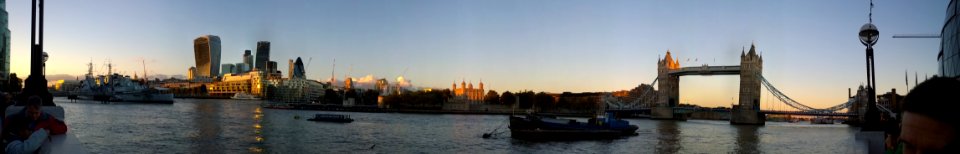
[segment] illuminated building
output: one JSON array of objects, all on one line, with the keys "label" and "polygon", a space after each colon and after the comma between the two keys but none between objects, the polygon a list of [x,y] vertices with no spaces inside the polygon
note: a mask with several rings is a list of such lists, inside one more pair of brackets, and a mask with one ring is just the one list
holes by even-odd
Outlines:
[{"label": "illuminated building", "polygon": [[219,97],[227,97],[232,96],[237,93],[243,92],[259,97],[264,97],[264,90],[266,87],[264,80],[261,75],[259,71],[251,71],[251,72],[236,74],[225,74],[220,82],[216,82],[205,85],[210,96]]},{"label": "illuminated building", "polygon": [[378,79],[375,86],[376,90],[382,91],[381,92],[381,94],[384,95],[391,93],[387,90],[390,90],[389,86],[390,86],[387,80],[383,78],[379,79]]},{"label": "illuminated building", "polygon": [[352,78],[348,77],[344,80],[345,84],[344,82],[344,88],[347,90],[353,89],[354,84],[353,83]]},{"label": "illuminated building", "polygon": [[288,71],[287,78],[293,78],[294,62],[294,60],[292,59],[288,59]]},{"label": "illuminated building", "polygon": [[479,82],[479,88],[475,89],[472,83],[469,83],[469,86],[465,81],[461,81],[461,85],[458,89],[456,83],[453,84],[451,90],[454,94],[453,93],[454,96],[459,98],[460,99],[464,99],[471,102],[482,102],[485,94],[483,81]]},{"label": "illuminated building", "polygon": [[219,76],[220,58],[221,46],[219,37],[214,35],[204,35],[199,37],[194,40],[194,48],[197,73],[195,76],[211,78]]},{"label": "illuminated building", "polygon": [[196,77],[197,70],[196,67],[191,67],[188,69],[187,76],[187,80],[194,80]]},{"label": "illuminated building", "polygon": [[79,80],[57,80],[54,85],[53,88],[54,86],[53,90],[58,91],[67,91],[74,90],[79,87],[81,86],[81,84]]}]

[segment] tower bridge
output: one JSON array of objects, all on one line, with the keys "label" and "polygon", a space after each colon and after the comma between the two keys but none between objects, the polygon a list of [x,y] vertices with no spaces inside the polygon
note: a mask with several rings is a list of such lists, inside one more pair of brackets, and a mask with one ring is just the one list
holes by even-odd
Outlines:
[{"label": "tower bridge", "polygon": [[[775,87],[762,76],[762,68],[763,58],[757,54],[755,45],[751,44],[749,51],[742,51],[740,65],[730,66],[708,66],[680,67],[679,61],[673,58],[669,50],[664,58],[658,60],[658,76],[650,85],[656,84],[657,90],[647,89],[641,97],[628,100],[616,99],[611,96],[606,96],[601,99],[606,106],[613,106],[607,111],[635,113],[649,113],[652,119],[685,119],[684,115],[697,109],[679,107],[679,88],[680,76],[697,75],[740,75],[739,102],[730,108],[730,124],[752,124],[761,125],[765,123],[765,115],[770,114],[804,115],[819,116],[846,116],[853,117],[858,116],[862,109],[850,109],[856,107],[865,106],[856,104],[865,103],[868,94],[862,92],[862,88],[855,97],[851,97],[848,101],[828,108],[815,108],[799,103],[786,95]],[[761,86],[766,88],[778,101],[797,110],[788,111],[760,110]],[[846,113],[837,112],[844,109],[848,109]],[[656,95],[650,100],[647,95]]]}]

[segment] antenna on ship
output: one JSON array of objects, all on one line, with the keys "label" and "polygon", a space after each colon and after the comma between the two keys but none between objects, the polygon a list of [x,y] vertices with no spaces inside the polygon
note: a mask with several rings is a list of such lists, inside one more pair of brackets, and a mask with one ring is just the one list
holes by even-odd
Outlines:
[{"label": "antenna on ship", "polygon": [[86,75],[90,77],[94,76],[93,75],[93,67],[92,58],[91,58],[89,63],[88,64],[88,73]]},{"label": "antenna on ship", "polygon": [[143,68],[144,72],[142,73],[144,74],[143,77],[145,83],[149,86],[149,77],[147,75],[147,70],[145,65],[145,61],[142,57],[141,60],[141,61]]}]

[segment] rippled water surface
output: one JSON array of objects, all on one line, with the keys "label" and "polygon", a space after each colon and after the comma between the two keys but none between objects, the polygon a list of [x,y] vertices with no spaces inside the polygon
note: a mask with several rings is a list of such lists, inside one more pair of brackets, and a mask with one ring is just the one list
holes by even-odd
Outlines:
[{"label": "rippled water surface", "polygon": [[[456,115],[340,112],[281,110],[259,108],[259,101],[200,99],[178,99],[172,104],[154,104],[120,103],[102,104],[90,101],[80,101],[73,103],[58,97],[57,102],[66,109],[68,126],[88,150],[96,153],[330,153],[489,153],[661,153],[862,153],[863,146],[853,139],[857,129],[841,125],[817,125],[769,122],[764,126],[734,126],[725,121],[692,120],[688,121],[661,121],[641,119],[629,119],[631,123],[640,126],[639,135],[623,139],[591,141],[533,142],[511,139],[508,132],[492,139],[484,139],[479,136],[506,123],[507,115]],[[356,122],[345,124],[314,122],[305,120],[316,113],[350,114]]]}]

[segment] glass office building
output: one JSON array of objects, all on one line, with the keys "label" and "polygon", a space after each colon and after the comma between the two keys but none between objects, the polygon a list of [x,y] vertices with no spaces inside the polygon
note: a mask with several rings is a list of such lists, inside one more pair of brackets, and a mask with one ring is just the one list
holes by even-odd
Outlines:
[{"label": "glass office building", "polygon": [[211,78],[219,76],[220,70],[220,56],[221,50],[220,37],[213,35],[204,35],[199,37],[194,40],[195,56],[197,72],[196,76],[201,77],[207,77]]},{"label": "glass office building", "polygon": [[939,68],[938,68],[940,76],[951,77],[960,77],[960,43],[958,43],[958,28],[960,28],[960,22],[957,18],[958,11],[957,6],[957,0],[951,0],[948,5],[946,13],[946,17],[943,28],[941,32],[941,50],[938,56]]},{"label": "glass office building", "polygon": [[[5,0],[0,0],[0,34],[0,51],[0,81],[4,81],[8,81],[10,72],[10,31],[8,27],[8,13],[5,8]],[[1,83],[7,83],[3,82]]]}]

